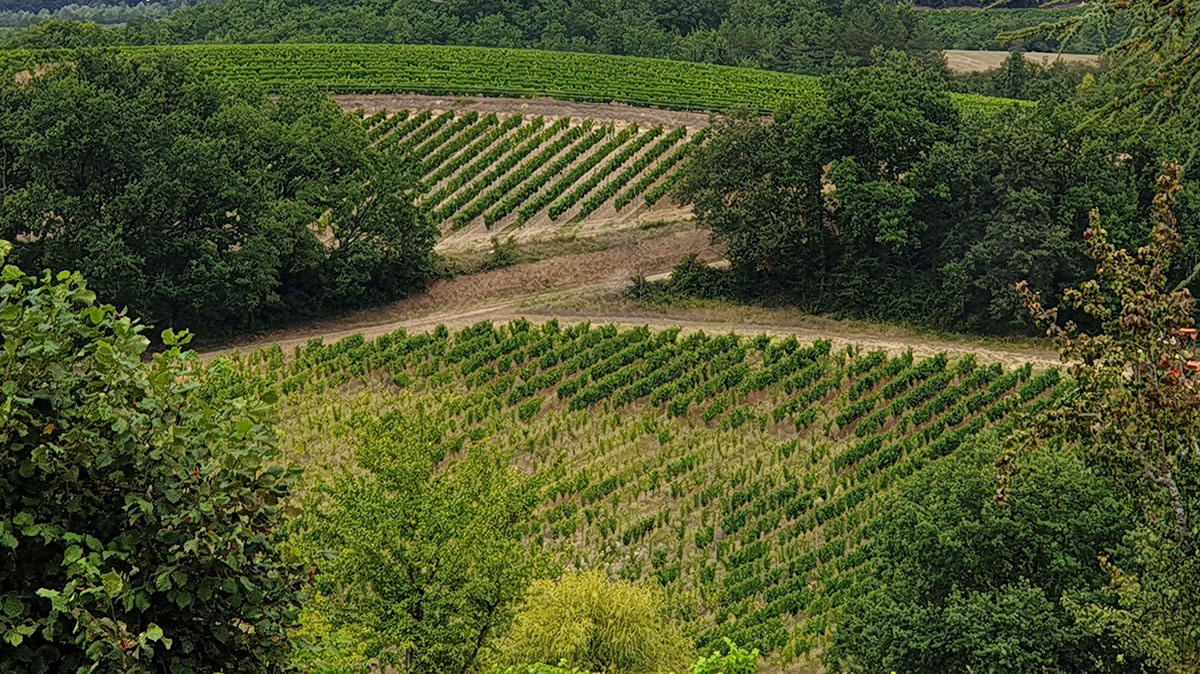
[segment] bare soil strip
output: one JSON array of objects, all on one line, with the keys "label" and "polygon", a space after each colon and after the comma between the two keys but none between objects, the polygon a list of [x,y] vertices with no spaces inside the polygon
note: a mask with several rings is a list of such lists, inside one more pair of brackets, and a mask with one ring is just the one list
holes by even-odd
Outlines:
[{"label": "bare soil strip", "polygon": [[[1009,53],[1005,51],[958,50],[945,50],[944,53],[950,72],[962,74],[983,72],[1000,68]],[[1023,56],[1028,62],[1042,66],[1048,66],[1057,62],[1070,66],[1095,66],[1100,64],[1100,56],[1092,54],[1080,54],[1040,52],[1024,52]]]},{"label": "bare soil strip", "polygon": [[697,128],[706,127],[710,122],[710,114],[631,106],[617,103],[594,103],[563,101],[547,98],[462,97],[407,94],[362,94],[358,95],[335,95],[331,97],[347,110],[362,108],[368,115],[379,110],[427,109],[467,111],[476,110],[482,115],[492,112],[533,116],[587,118],[612,121],[635,122],[645,127],[661,123],[668,126],[684,125]]},{"label": "bare soil strip", "polygon": [[723,258],[723,250],[709,241],[708,232],[692,228],[624,242],[609,249],[561,256],[431,283],[428,291],[389,305],[282,331],[204,354],[207,358],[279,343],[286,351],[317,337],[329,343],[358,333],[369,338],[403,329],[413,332],[428,331],[441,324],[453,329],[487,320],[502,322],[524,317],[539,323],[555,318],[565,323],[614,324],[623,327],[646,325],[655,328],[680,327],[687,331],[703,330],[710,333],[796,335],[803,340],[832,339],[837,347],[852,345],[898,353],[911,349],[917,356],[943,352],[953,355],[975,353],[982,362],[1000,362],[1012,367],[1029,361],[1042,368],[1058,363],[1051,350],[1033,344],[1000,342],[937,336],[903,328],[809,316],[794,310],[721,305],[656,309],[643,307],[620,297],[620,292],[637,274],[659,279],[691,252],[712,263]]}]

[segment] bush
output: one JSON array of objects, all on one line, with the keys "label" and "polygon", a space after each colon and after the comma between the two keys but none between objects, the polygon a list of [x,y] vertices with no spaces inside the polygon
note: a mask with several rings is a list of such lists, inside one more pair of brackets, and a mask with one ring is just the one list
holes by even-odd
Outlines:
[{"label": "bush", "polygon": [[519,611],[504,648],[507,661],[514,663],[558,663],[591,671],[622,672],[648,672],[671,668],[686,660],[691,650],[690,644],[676,626],[668,622],[665,615],[664,596],[656,586],[636,586],[630,583],[610,581],[599,571],[566,574],[558,581],[537,581],[532,585],[525,606]]},{"label": "bush", "polygon": [[711,267],[693,253],[676,266],[668,279],[657,281],[647,281],[643,279],[637,279],[629,291],[630,298],[655,301],[668,301],[682,299],[726,299],[733,295],[733,278],[728,270]]},{"label": "bush", "polygon": [[[277,506],[289,496],[295,475],[279,465],[269,401],[223,394],[218,364],[209,377],[198,367],[195,354],[179,350],[187,340],[165,331],[163,341],[173,347],[145,362],[148,341],[139,323],[98,302],[79,274],[28,276],[12,265],[4,267],[0,294],[0,370],[4,371],[4,411],[0,416],[0,607],[0,671],[247,672],[276,671],[289,652],[287,633],[297,614],[301,570],[285,561],[277,546],[283,511]],[[0,241],[0,261],[9,247]]]},{"label": "bush", "polygon": [[721,654],[719,650],[714,650],[711,655],[701,658],[693,664],[689,670],[689,674],[752,674],[756,672],[759,653],[757,649],[749,651],[738,647],[734,642],[725,637],[724,641],[728,649],[725,654]]}]

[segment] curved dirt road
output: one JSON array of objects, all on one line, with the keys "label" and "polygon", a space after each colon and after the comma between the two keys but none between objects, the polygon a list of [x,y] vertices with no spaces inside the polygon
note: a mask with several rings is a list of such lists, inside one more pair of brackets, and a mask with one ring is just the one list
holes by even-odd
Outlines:
[{"label": "curved dirt road", "polygon": [[744,334],[795,335],[802,340],[831,339],[838,348],[849,344],[896,353],[911,349],[918,357],[946,351],[949,355],[976,354],[980,361],[1014,366],[1029,362],[1040,368],[1059,364],[1054,351],[1031,343],[939,336],[905,328],[816,317],[788,309],[717,305],[655,310],[624,299],[619,295],[636,275],[659,279],[688,254],[694,253],[710,263],[722,259],[722,248],[709,242],[707,231],[691,229],[620,244],[600,251],[564,255],[490,271],[435,281],[426,292],[380,307],[285,330],[204,353],[205,357],[214,357],[238,350],[244,351],[277,343],[287,351],[316,337],[332,342],[359,333],[369,338],[403,329],[413,332],[427,331],[444,324],[453,330],[486,320],[499,323],[524,317],[538,324],[555,318],[564,323],[614,324],[621,327],[647,325],[653,328],[680,327],[687,331],[703,330],[710,333],[738,332]]}]

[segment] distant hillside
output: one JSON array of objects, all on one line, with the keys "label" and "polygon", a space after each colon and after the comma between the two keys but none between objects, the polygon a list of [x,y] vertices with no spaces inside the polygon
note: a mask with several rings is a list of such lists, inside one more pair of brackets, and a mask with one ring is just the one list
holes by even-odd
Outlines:
[{"label": "distant hillside", "polygon": [[[539,96],[584,101],[611,102],[689,110],[727,110],[740,107],[767,113],[789,103],[802,106],[820,103],[821,91],[819,78],[756,69],[633,57],[530,50],[400,45],[286,45],[194,45],[174,47],[216,78],[235,83],[256,85],[273,92],[299,87],[314,87],[338,93],[419,93],[524,97]],[[0,69],[18,72],[67,57],[63,51],[0,51]],[[962,108],[983,109],[1030,103],[968,94],[951,94],[955,102]],[[127,54],[150,54],[165,47],[129,47],[120,49]]]}]

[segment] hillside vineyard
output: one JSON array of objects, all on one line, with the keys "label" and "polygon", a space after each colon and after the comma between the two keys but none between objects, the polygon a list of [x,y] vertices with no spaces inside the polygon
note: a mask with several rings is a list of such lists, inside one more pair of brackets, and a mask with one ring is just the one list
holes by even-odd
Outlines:
[{"label": "hillside vineyard", "polygon": [[669,129],[660,124],[643,130],[636,124],[620,125],[562,117],[554,119],[513,115],[400,110],[393,113],[382,110],[363,118],[371,139],[381,151],[418,158],[423,203],[444,230],[455,230],[481,220],[486,227],[520,225],[542,215],[559,224],[580,221],[608,205],[613,215],[656,204],[674,183],[677,171],[708,133],[704,128],[691,132],[683,125]]},{"label": "hillside vineyard", "polygon": [[973,356],[916,358],[787,339],[588,326],[520,321],[501,326],[485,322],[453,333],[442,326],[430,334],[393,333],[371,341],[355,336],[327,346],[316,340],[286,356],[279,346],[232,357],[248,387],[281,393],[282,437],[290,460],[328,464],[348,455],[369,423],[387,418],[425,418],[445,430],[440,451],[451,457],[479,442],[502,446],[540,482],[540,505],[526,532],[527,538],[581,568],[608,567],[623,579],[660,581],[698,635],[700,649],[720,644],[723,637],[791,659],[821,646],[841,607],[874,587],[870,549],[880,501],[899,480],[952,453],[970,435],[1008,429],[1019,412],[1043,409],[1071,391],[1057,371],[980,365]]},{"label": "hillside vineyard", "polygon": [[[741,108],[766,113],[786,104],[805,106],[818,104],[822,95],[819,77],[745,68],[637,57],[518,49],[422,45],[344,44],[283,44],[261,45],[201,44],[164,47],[118,47],[118,51],[127,55],[144,55],[169,49],[187,56],[200,71],[232,84],[249,85],[277,93],[292,88],[316,88],[336,93],[410,93],[529,97],[542,96],[575,101],[612,102],[686,110],[725,110]],[[22,69],[57,60],[70,53],[62,50],[13,50],[0,53],[0,69]],[[989,110],[1033,103],[971,94],[953,94],[952,98],[960,108]]]}]

